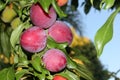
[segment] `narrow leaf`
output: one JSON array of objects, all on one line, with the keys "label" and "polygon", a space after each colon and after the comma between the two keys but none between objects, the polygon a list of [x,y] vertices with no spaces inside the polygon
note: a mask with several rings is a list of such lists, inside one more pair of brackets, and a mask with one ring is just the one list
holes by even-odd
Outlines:
[{"label": "narrow leaf", "polygon": [[36,71],[41,72],[42,71],[40,63],[41,62],[41,58],[38,56],[34,57],[31,62],[31,63],[35,70],[38,70]]},{"label": "narrow leaf", "polygon": [[60,18],[68,16],[61,10],[61,9],[57,4],[55,0],[52,0],[52,5],[56,11]]},{"label": "narrow leaf", "polygon": [[20,80],[24,75],[29,73],[29,71],[25,69],[23,69],[21,70],[16,72],[15,76],[16,78],[16,80]]},{"label": "narrow leaf", "polygon": [[1,71],[0,72],[0,80],[14,80],[15,78],[14,70],[11,66],[10,68],[6,68]]},{"label": "narrow leaf", "polygon": [[94,41],[95,45],[98,55],[99,56],[100,56],[102,52],[104,47],[106,44],[107,43],[112,39],[113,35],[113,22],[115,17],[120,10],[120,8],[119,8],[114,12],[112,13],[105,23],[97,32],[95,36],[95,37]]}]

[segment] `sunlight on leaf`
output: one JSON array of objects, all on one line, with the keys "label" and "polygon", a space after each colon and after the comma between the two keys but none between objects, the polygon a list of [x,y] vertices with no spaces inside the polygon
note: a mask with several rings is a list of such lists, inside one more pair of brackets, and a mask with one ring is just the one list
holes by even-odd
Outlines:
[{"label": "sunlight on leaf", "polygon": [[[108,9],[112,7],[114,4],[115,0],[102,0],[100,4],[100,8],[102,8],[104,6],[104,9]],[[104,3],[105,5],[103,5]]]},{"label": "sunlight on leaf", "polygon": [[95,36],[95,37],[94,41],[97,52],[97,56],[100,56],[102,53],[103,49],[106,44],[107,43],[112,39],[113,35],[113,24],[115,17],[120,10],[120,8],[117,9],[117,10],[112,13],[105,23],[97,32]]},{"label": "sunlight on leaf", "polygon": [[4,69],[0,71],[0,80],[14,80],[15,74],[14,75],[14,70],[11,66],[10,68],[4,68]]}]

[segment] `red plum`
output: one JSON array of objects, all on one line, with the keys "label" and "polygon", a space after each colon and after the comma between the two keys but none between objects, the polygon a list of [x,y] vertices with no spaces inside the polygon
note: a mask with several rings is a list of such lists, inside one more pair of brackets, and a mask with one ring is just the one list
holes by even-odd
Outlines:
[{"label": "red plum", "polygon": [[23,48],[24,49],[29,52],[35,53],[33,52],[38,52],[44,49],[46,45],[47,35],[44,29],[43,29],[39,27],[34,26],[32,27],[31,27],[24,31],[21,35],[20,39],[20,43]]},{"label": "red plum", "polygon": [[65,54],[61,51],[62,50],[52,48],[52,49],[49,50],[44,54],[42,59],[44,64],[46,68],[47,69],[52,72],[58,72],[65,68],[66,66],[67,61],[66,58]]},{"label": "red plum", "polygon": [[45,29],[48,28],[56,21],[57,15],[54,9],[52,8],[54,7],[50,7],[49,10],[49,11],[50,12],[46,13],[41,6],[37,3],[35,4],[33,4],[30,9],[30,17],[33,24],[40,27]]},{"label": "red plum", "polygon": [[69,26],[66,26],[68,25],[61,21],[56,21],[48,30],[48,35],[53,38],[56,42],[61,43],[67,42],[69,45],[72,41],[73,37],[71,29],[70,30]]}]

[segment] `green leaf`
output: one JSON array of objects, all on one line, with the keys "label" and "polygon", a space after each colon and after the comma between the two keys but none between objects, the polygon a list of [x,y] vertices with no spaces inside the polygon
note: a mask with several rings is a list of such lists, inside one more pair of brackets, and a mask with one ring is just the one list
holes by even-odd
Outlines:
[{"label": "green leaf", "polygon": [[66,48],[68,44],[66,43],[58,43],[53,40],[50,36],[48,36],[47,43],[47,47],[50,48],[55,48],[62,49]]},{"label": "green leaf", "polygon": [[1,11],[5,8],[5,4],[0,0],[0,11]]},{"label": "green leaf", "polygon": [[105,4],[104,8],[107,9],[111,8],[114,4],[115,0],[105,0]]},{"label": "green leaf", "polygon": [[[100,8],[102,8],[104,6],[104,9],[108,9],[112,7],[114,4],[115,0],[102,0],[100,4]],[[104,3],[105,5],[103,5]]]},{"label": "green leaf", "polygon": [[44,10],[44,11],[48,13],[49,11],[50,4],[52,3],[52,0],[48,0],[44,1],[45,0],[40,0],[39,2]]},{"label": "green leaf", "polygon": [[52,5],[56,11],[60,18],[68,16],[61,10],[61,8],[57,5],[56,0],[50,0],[52,1]]},{"label": "green leaf", "polygon": [[15,76],[13,67],[9,67],[11,68],[6,68],[0,71],[0,80],[15,80]]},{"label": "green leaf", "polygon": [[[9,51],[11,51],[11,47],[9,37],[8,33],[7,35],[6,26],[2,23],[0,23],[0,38],[1,52],[7,57],[9,57],[11,52]],[[9,34],[10,34],[10,33],[9,32]]]},{"label": "green leaf", "polygon": [[39,72],[43,71],[42,70],[41,67],[40,63],[41,65],[41,58],[38,56],[34,56],[36,57],[32,58],[31,65],[32,63],[33,68]]},{"label": "green leaf", "polygon": [[95,0],[90,0],[90,1],[93,6],[93,1]]},{"label": "green leaf", "polygon": [[24,75],[29,73],[29,71],[25,69],[23,69],[21,70],[16,72],[15,76],[16,78],[16,80],[20,80]]},{"label": "green leaf", "polygon": [[17,43],[19,42],[19,38],[23,30],[24,29],[28,27],[29,26],[31,26],[26,22],[21,24],[12,32],[10,39],[11,44],[13,48],[14,48]]},{"label": "green leaf", "polygon": [[115,17],[120,10],[120,8],[117,9],[117,10],[112,13],[105,23],[97,32],[95,36],[94,41],[97,52],[97,56],[100,56],[102,52],[105,45],[112,39],[113,35],[113,22]]}]

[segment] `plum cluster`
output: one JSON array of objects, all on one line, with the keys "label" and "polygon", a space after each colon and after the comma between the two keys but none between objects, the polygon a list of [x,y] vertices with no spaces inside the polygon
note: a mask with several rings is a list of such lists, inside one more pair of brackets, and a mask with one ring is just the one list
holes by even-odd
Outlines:
[{"label": "plum cluster", "polygon": [[[33,26],[27,29],[21,34],[20,39],[20,43],[23,49],[29,52],[34,53],[39,52],[43,50],[47,47],[47,39],[49,35],[55,42],[61,44],[59,43],[63,43],[65,42],[69,44],[67,45],[71,44],[73,37],[71,30],[68,25],[61,21],[57,20],[57,15],[53,7],[51,6],[50,5],[49,11],[47,14],[43,9],[40,4],[36,3],[37,4],[33,4],[30,9],[30,17],[31,21],[33,24]],[[62,51],[58,49],[52,48],[53,49],[49,49],[43,54],[42,59],[43,62],[45,66],[45,68],[52,72],[56,72],[60,71],[66,67],[67,61],[66,56],[63,51]]]}]

